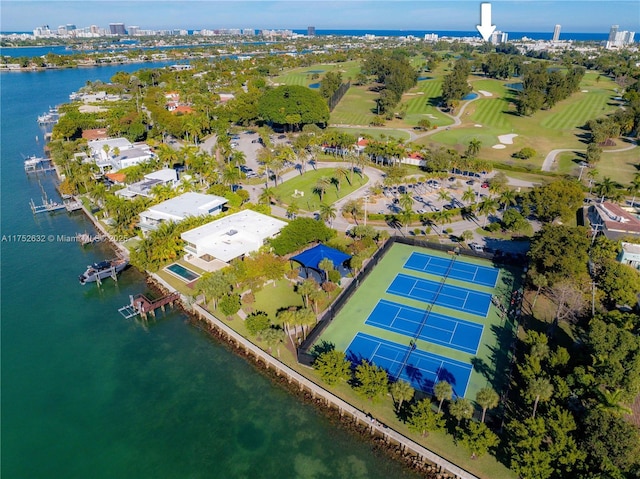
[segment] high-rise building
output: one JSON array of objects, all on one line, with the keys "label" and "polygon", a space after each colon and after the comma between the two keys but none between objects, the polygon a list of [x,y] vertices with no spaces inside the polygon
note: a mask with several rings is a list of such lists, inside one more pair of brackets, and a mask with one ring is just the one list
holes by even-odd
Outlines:
[{"label": "high-rise building", "polygon": [[126,35],[126,32],[124,23],[110,23],[109,25],[110,33],[113,35]]},{"label": "high-rise building", "polygon": [[489,39],[489,43],[493,44],[497,44],[506,43],[508,39],[508,33],[499,31],[500,30],[495,30],[491,35]]},{"label": "high-rise building", "polygon": [[307,36],[315,36],[316,34],[316,30],[314,26],[309,26],[307,29]]},{"label": "high-rise building", "polygon": [[559,40],[561,28],[561,26],[560,24],[556,24],[554,28],[553,36],[552,39],[554,42]]},{"label": "high-rise building", "polygon": [[608,40],[610,41],[608,42],[614,42],[619,28],[619,25],[612,25],[610,31]]}]

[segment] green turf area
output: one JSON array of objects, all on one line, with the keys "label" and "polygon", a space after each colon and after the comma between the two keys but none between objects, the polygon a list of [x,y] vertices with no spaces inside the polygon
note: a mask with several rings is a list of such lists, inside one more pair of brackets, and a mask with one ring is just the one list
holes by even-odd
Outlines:
[{"label": "green turf area", "polygon": [[[440,277],[411,270],[404,270],[402,267],[412,252],[420,251],[437,256],[451,258],[447,253],[406,245],[394,244],[357,290],[320,337],[318,341],[326,341],[335,344],[336,349],[344,352],[358,331],[401,344],[408,344],[408,336],[363,324],[380,298],[416,308],[424,309],[425,303],[407,298],[386,293],[386,289],[400,271],[413,276],[439,281]],[[492,305],[486,319],[473,315],[437,306],[433,306],[433,312],[444,314],[455,318],[483,324],[484,328],[477,356],[418,339],[418,349],[468,363],[475,364],[465,396],[473,400],[478,390],[490,383],[499,392],[506,386],[508,363],[508,349],[513,333],[513,324],[501,320],[496,307]],[[478,291],[494,294],[504,302],[520,284],[521,271],[501,267],[497,287],[490,288],[451,279],[447,279],[447,284],[459,286]],[[487,261],[461,256],[461,261],[483,265],[489,265]]]},{"label": "green turf area", "polygon": [[[349,78],[353,78],[360,70],[359,62],[355,61],[348,61],[350,62],[325,64],[315,64],[310,66],[292,69],[272,79],[272,83],[282,84],[307,86],[314,83],[319,83],[322,79],[324,74],[330,71],[336,71],[342,73],[343,81],[347,81]],[[313,78],[314,74],[318,74],[318,78]]]},{"label": "green turf area", "polygon": [[396,109],[399,109],[406,104],[406,115],[403,120],[406,126],[416,126],[420,120],[425,119],[429,120],[433,126],[445,126],[453,124],[453,120],[439,111],[435,105],[442,93],[441,87],[442,83],[441,79],[425,74],[430,79],[419,81],[416,87],[412,89],[402,97],[402,105]]},{"label": "green turf area", "polygon": [[[508,161],[512,153],[526,146],[534,148],[539,154],[528,162],[540,167],[547,153],[553,149],[562,148],[585,148],[578,135],[584,134],[583,126],[588,120],[601,117],[615,110],[616,106],[609,101],[615,94],[616,83],[604,77],[597,81],[599,74],[590,72],[585,75],[578,91],[549,110],[542,110],[529,117],[522,117],[515,114],[515,92],[503,86],[516,80],[503,81],[488,79],[469,79],[475,91],[481,90],[493,93],[491,97],[482,97],[468,104],[461,118],[463,125],[419,140],[419,144],[428,144],[432,142],[466,146],[471,139],[477,138],[484,144],[479,157],[493,160]],[[503,149],[494,149],[490,147],[498,143],[498,135],[517,133],[513,145],[508,145]]]},{"label": "green turf area", "polygon": [[331,114],[330,119],[330,124],[347,125],[361,125],[366,126],[370,124],[375,115],[377,93],[369,91],[367,86],[352,86],[343,97]]},{"label": "green turf area", "polygon": [[[598,178],[610,177],[611,179],[620,183],[626,187],[631,183],[635,174],[640,171],[640,146],[630,150],[619,152],[603,152],[601,159],[595,167],[599,173]],[[613,150],[626,147],[629,144],[616,139],[617,146],[610,148],[606,148]]]},{"label": "green turf area", "polygon": [[[335,176],[336,169],[330,168],[321,168],[317,170],[308,170],[305,174],[293,178],[278,186],[275,190],[284,204],[290,204],[295,200],[300,208],[307,211],[316,211],[320,205],[319,195],[312,191],[320,179],[324,177],[330,179]],[[326,189],[322,203],[332,204],[339,199],[365,185],[369,178],[365,175],[353,174],[353,184],[349,184],[346,178],[341,177],[341,186],[339,192],[334,184],[329,184]],[[296,198],[293,197],[295,190],[304,192],[304,196]],[[344,163],[344,168],[348,169],[350,164]]]},{"label": "green turf area", "polygon": [[256,311],[263,311],[274,321],[278,309],[286,308],[290,306],[302,307],[303,303],[302,296],[298,294],[294,291],[293,284],[286,279],[282,279],[272,284],[264,286],[261,290],[255,293],[255,302],[251,306]]}]

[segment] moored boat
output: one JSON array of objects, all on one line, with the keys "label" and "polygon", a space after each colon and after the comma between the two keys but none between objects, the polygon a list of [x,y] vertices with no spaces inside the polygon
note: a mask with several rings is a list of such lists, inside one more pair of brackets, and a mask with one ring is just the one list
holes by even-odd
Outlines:
[{"label": "moored boat", "polygon": [[113,259],[104,261],[87,266],[87,270],[83,274],[79,276],[80,283],[84,285],[89,282],[100,282],[101,280],[111,276],[116,280],[116,275],[126,268],[129,263],[125,258],[115,258]]}]

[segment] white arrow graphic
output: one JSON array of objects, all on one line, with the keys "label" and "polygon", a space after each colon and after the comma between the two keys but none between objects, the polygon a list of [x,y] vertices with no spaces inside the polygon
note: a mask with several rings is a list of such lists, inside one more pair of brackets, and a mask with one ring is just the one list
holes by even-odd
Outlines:
[{"label": "white arrow graphic", "polygon": [[481,3],[481,12],[480,25],[477,25],[477,29],[483,38],[484,41],[488,41],[489,38],[496,28],[496,26],[491,24],[491,3]]}]

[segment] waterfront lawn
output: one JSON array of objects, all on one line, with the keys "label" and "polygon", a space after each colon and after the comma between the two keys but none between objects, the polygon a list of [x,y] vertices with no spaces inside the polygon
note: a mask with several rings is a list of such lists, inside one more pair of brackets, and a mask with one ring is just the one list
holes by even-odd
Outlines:
[{"label": "waterfront lawn", "polygon": [[254,311],[263,311],[271,318],[272,322],[275,320],[276,314],[280,309],[287,308],[291,306],[300,307],[304,306],[302,296],[295,292],[293,283],[285,279],[282,279],[272,284],[266,285],[259,291],[254,293],[255,301],[252,305],[243,305],[246,312],[249,306]]},{"label": "waterfront lawn", "polygon": [[[320,200],[318,195],[312,191],[320,179],[324,177],[331,179],[335,174],[335,169],[329,168],[323,168],[316,170],[308,170],[305,174],[293,178],[278,186],[275,190],[284,204],[290,204],[295,200],[300,208],[307,211],[316,211],[320,206]],[[345,178],[341,178],[341,187],[339,192],[334,184],[329,184],[323,198],[324,203],[331,204],[339,199],[365,185],[368,180],[366,175],[353,174],[353,184],[350,185]],[[296,190],[304,192],[304,196],[295,199],[293,195]],[[344,168],[348,169],[350,165],[344,162]]]}]

